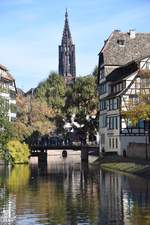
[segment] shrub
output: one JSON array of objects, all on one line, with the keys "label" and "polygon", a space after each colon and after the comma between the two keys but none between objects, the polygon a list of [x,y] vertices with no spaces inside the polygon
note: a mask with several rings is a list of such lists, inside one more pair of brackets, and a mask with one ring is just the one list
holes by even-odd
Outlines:
[{"label": "shrub", "polygon": [[20,141],[16,140],[12,140],[10,141],[9,141],[6,147],[9,155],[10,156],[10,160],[12,163],[13,164],[28,163],[29,151],[28,145],[24,144],[23,145]]}]

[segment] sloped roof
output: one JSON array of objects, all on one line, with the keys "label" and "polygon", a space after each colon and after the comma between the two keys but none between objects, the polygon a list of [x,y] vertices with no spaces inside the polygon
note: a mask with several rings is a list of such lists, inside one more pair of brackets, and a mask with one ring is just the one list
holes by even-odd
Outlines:
[{"label": "sloped roof", "polygon": [[121,80],[137,71],[139,69],[138,64],[137,62],[133,61],[132,62],[123,66],[121,66],[113,70],[106,78],[107,81],[117,81]]},{"label": "sloped roof", "polygon": [[8,71],[8,69],[4,66],[1,64],[0,65],[0,69],[5,70],[3,71]]},{"label": "sloped roof", "polygon": [[32,88],[28,90],[25,94],[25,96],[31,95],[35,95],[34,94],[36,90],[36,88]]},{"label": "sloped roof", "polygon": [[17,93],[20,95],[24,96],[25,93],[24,92],[21,88],[15,88],[17,89]]},{"label": "sloped roof", "polygon": [[147,56],[146,56],[133,60],[130,62],[128,62],[128,63],[113,70],[106,78],[107,81],[118,81],[125,78],[130,75],[134,73],[139,70],[140,66],[140,61],[146,58],[150,58],[150,55],[149,55]]},{"label": "sloped roof", "polygon": [[9,81],[14,81],[14,79],[12,75],[11,75],[6,67],[1,64],[0,65],[0,69],[1,69],[6,72],[1,74],[1,78],[5,79]]},{"label": "sloped roof", "polygon": [[[105,65],[122,65],[126,64],[131,61],[135,59],[143,57],[146,55],[150,55],[150,33],[135,33],[135,38],[131,38],[130,36],[130,32],[126,32],[126,33],[118,31],[114,31],[110,36],[106,42],[105,40],[105,43],[101,51],[100,50],[100,54],[103,54],[104,62]],[[124,43],[122,46],[121,44],[120,46],[119,41],[123,41]]]}]

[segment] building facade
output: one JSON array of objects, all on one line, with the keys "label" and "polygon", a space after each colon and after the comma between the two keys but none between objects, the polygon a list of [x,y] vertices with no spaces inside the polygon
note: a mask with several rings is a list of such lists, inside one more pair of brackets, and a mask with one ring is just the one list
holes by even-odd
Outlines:
[{"label": "building facade", "polygon": [[123,112],[129,111],[129,106],[136,104],[139,98],[139,93],[146,94],[150,94],[150,76],[142,75],[150,71],[150,33],[136,33],[133,29],[126,33],[121,32],[117,30],[112,33],[109,38],[105,42],[103,47],[99,54],[99,72],[98,86],[100,103],[99,105],[100,111],[99,122],[100,126],[99,130],[100,134],[100,151],[110,152],[114,152],[120,155],[126,153],[129,143],[135,142],[138,143],[145,143],[147,125],[144,120],[139,122],[136,126],[133,126],[129,120],[123,117]]},{"label": "building facade", "polygon": [[0,95],[5,101],[8,106],[8,115],[9,121],[15,121],[16,119],[16,92],[17,94],[16,88],[15,81],[11,74],[9,72],[7,68],[2,65],[0,65]]},{"label": "building facade", "polygon": [[75,53],[75,45],[73,44],[70,30],[69,25],[68,18],[68,14],[66,10],[65,18],[65,22],[63,34],[62,38],[61,45],[59,45],[59,74],[63,76],[65,79],[66,84],[74,83],[76,75],[76,70]]}]

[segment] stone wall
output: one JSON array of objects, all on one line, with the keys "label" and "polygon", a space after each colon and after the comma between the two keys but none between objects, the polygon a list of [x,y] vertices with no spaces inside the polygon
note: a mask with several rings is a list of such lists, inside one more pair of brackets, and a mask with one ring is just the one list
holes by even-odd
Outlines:
[{"label": "stone wall", "polygon": [[[146,159],[146,144],[142,143],[129,143],[128,148],[127,146],[127,151],[126,153],[127,157],[136,158],[142,159]],[[150,144],[147,144],[147,152],[148,158],[150,161]]]}]

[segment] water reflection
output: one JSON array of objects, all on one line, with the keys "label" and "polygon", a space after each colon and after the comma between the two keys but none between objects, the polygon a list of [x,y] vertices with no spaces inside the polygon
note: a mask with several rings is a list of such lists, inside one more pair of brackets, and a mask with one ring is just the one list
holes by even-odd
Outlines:
[{"label": "water reflection", "polygon": [[70,163],[66,160],[63,160],[58,163],[54,162],[49,164],[45,167],[35,164],[28,166],[18,166],[10,170],[9,168],[0,168],[0,218],[1,224],[7,224],[28,225],[33,224],[54,225],[58,224],[67,225],[75,225],[79,224],[90,225],[146,225],[150,224],[150,181],[134,176],[126,176],[116,173],[108,172],[99,170],[85,164],[76,164]]}]

